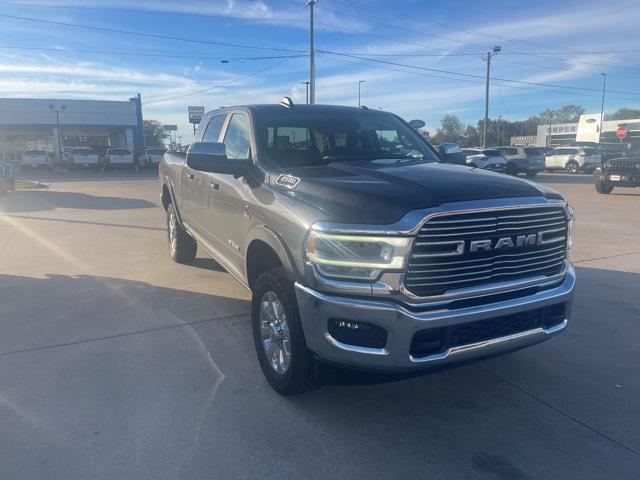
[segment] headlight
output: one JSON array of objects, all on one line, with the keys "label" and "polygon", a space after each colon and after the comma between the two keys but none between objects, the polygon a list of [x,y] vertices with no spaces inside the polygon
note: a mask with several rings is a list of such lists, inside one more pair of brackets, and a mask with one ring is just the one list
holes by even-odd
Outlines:
[{"label": "headlight", "polygon": [[573,239],[573,226],[575,217],[575,213],[571,206],[567,205],[568,222],[567,225],[567,251],[572,247]]},{"label": "headlight", "polygon": [[320,273],[329,277],[373,281],[383,270],[404,268],[406,258],[412,238],[404,237],[380,237],[333,234],[312,231],[309,235],[306,246],[306,256],[308,260],[315,264]]}]

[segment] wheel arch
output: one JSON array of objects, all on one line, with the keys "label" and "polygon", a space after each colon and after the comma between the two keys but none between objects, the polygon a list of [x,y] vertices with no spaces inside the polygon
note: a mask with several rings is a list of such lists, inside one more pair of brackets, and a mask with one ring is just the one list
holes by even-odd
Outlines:
[{"label": "wheel arch", "polygon": [[245,267],[247,283],[251,289],[255,281],[260,274],[272,268],[282,266],[288,278],[293,281],[299,278],[299,274],[292,259],[292,257],[284,241],[277,232],[265,225],[261,225],[254,228],[249,234],[246,245],[245,260],[246,264]]}]

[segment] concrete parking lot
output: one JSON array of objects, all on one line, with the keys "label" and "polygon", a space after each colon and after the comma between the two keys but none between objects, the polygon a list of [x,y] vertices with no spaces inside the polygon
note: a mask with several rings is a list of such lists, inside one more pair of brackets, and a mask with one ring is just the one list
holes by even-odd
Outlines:
[{"label": "concrete parking lot", "polygon": [[439,373],[395,382],[348,385],[337,375],[334,382],[313,393],[284,399],[270,389],[259,370],[250,334],[248,294],[212,260],[201,254],[192,266],[176,265],[169,259],[156,176],[150,172],[78,173],[60,175],[32,174],[49,188],[16,192],[0,202],[0,479],[131,479],[324,478],[638,479],[640,470],[640,190],[617,189],[609,196],[595,194],[590,175],[543,174],[535,179],[564,193],[578,214],[572,257],[577,267],[579,282],[573,319],[567,332],[548,342],[513,354]]}]

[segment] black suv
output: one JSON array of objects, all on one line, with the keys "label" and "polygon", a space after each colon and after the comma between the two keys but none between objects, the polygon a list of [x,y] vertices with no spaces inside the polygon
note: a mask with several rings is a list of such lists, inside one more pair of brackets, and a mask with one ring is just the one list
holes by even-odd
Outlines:
[{"label": "black suv", "polygon": [[615,187],[623,187],[632,188],[640,186],[640,152],[633,153],[630,156],[617,158],[605,161],[602,166],[596,169],[594,173],[595,179],[595,188],[598,193],[603,194],[608,194],[612,192]]}]

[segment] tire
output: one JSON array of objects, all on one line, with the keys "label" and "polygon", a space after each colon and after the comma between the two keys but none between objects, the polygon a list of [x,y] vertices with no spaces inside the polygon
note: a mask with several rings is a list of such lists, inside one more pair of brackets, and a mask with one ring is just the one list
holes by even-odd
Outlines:
[{"label": "tire", "polygon": [[566,167],[566,171],[571,174],[576,174],[578,173],[580,168],[578,162],[572,160],[568,162]]},{"label": "tire", "polygon": [[536,176],[538,172],[539,171],[528,171],[526,174],[527,177],[532,178]]},{"label": "tire", "polygon": [[612,192],[615,186],[610,183],[602,181],[596,181],[595,184],[595,188],[598,193],[603,194],[608,194]]},{"label": "tire", "polygon": [[[256,280],[252,290],[252,328],[255,348],[260,366],[268,382],[275,391],[284,396],[299,394],[316,388],[313,357],[306,344],[298,309],[293,284],[286,276],[283,269],[279,267],[262,274]],[[268,355],[267,350],[274,352],[273,356]],[[264,321],[269,322],[265,328]],[[281,308],[277,308],[278,302]]]},{"label": "tire", "polygon": [[516,165],[512,162],[507,163],[506,172],[509,175],[513,176],[517,176],[518,174],[518,169]]},{"label": "tire", "polygon": [[167,235],[169,247],[170,258],[177,263],[186,264],[193,261],[197,252],[197,243],[182,227],[178,222],[174,207],[171,203],[167,208]]}]

